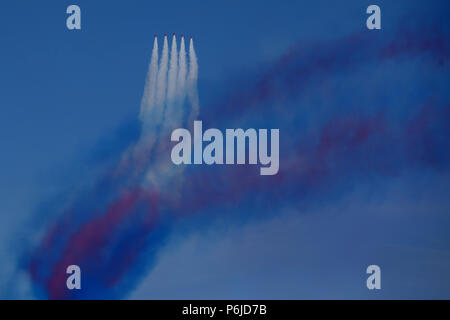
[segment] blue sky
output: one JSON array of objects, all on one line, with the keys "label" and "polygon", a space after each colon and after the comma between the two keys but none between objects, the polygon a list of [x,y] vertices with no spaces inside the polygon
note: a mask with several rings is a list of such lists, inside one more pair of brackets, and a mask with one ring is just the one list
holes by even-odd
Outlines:
[{"label": "blue sky", "polygon": [[[178,33],[194,37],[200,66],[199,89],[201,105],[207,105],[228,91],[235,79],[247,81],[258,77],[258,71],[267,67],[295,43],[328,43],[351,34],[365,31],[365,8],[370,4],[377,3],[382,9],[382,31],[375,31],[390,36],[404,24],[417,26],[439,24],[445,29],[450,7],[445,1],[344,1],[248,1],[114,1],[76,1],[19,1],[0,4],[0,88],[0,151],[0,291],[0,297],[35,297],[26,275],[15,272],[18,255],[22,254],[24,242],[39,238],[39,231],[34,232],[33,221],[51,218],[36,216],[36,209],[43,201],[57,197],[90,178],[89,169],[96,154],[104,153],[103,144],[122,143],[121,134],[134,135],[133,131],[119,129],[137,118],[154,35]],[[176,227],[161,253],[153,271],[144,276],[127,297],[142,298],[448,298],[450,279],[446,272],[450,266],[450,240],[447,235],[450,226],[448,194],[448,171],[426,172],[420,168],[402,174],[399,178],[379,182],[384,193],[379,196],[371,181],[363,181],[351,191],[318,205],[309,207],[300,215],[292,208],[278,207],[275,215],[251,222],[214,220],[205,227],[185,232],[182,224]],[[390,75],[390,85],[398,87],[398,97],[393,89],[386,95],[389,105],[399,104],[400,110],[410,87],[419,96],[427,95],[427,89],[436,90],[439,101],[448,86],[448,64],[438,71],[415,59],[401,63],[367,68],[376,85],[391,67],[398,72]],[[357,99],[345,89],[356,88],[365,75],[362,69],[356,75],[347,78],[345,72],[333,76],[332,85],[336,87],[338,100],[345,103]],[[370,292],[365,287],[365,266],[378,263],[384,271],[382,292]],[[66,6],[78,4],[82,11],[82,31],[70,31],[65,28]],[[329,102],[317,98],[320,94],[311,89],[306,95],[290,104],[313,105],[326,111]],[[366,85],[358,97],[364,105],[364,95],[381,94],[381,89]],[[13,293],[7,284],[15,277],[20,278]]]}]

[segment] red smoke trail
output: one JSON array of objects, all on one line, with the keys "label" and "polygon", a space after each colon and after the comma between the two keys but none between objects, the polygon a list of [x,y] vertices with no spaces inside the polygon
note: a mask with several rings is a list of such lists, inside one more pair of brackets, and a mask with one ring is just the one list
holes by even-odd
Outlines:
[{"label": "red smoke trail", "polygon": [[[51,299],[61,299],[67,296],[69,291],[65,288],[66,270],[67,266],[74,264],[82,265],[84,270],[88,272],[99,268],[98,259],[101,259],[103,254],[118,228],[129,219],[136,219],[132,216],[135,206],[145,204],[149,206],[145,217],[138,219],[138,222],[149,231],[155,226],[158,221],[158,210],[157,205],[160,197],[155,193],[151,193],[139,190],[125,191],[122,196],[111,204],[102,215],[89,221],[83,225],[75,232],[70,237],[60,254],[60,258],[54,264],[51,271],[52,276],[45,281],[45,286]],[[131,251],[127,261],[117,261],[117,264],[121,264],[123,269],[114,277],[105,282],[105,285],[112,285],[120,279],[126,269],[126,265],[133,262],[133,254]],[[44,279],[39,279],[33,269],[36,263],[32,261],[30,265],[31,274],[36,281],[40,282]],[[45,246],[51,245],[52,235],[46,237]],[[39,254],[45,254],[45,250],[41,250]],[[104,270],[97,270],[96,272],[104,272]],[[43,256],[37,256],[39,260]]]},{"label": "red smoke trail", "polygon": [[[307,47],[303,44],[294,46],[271,67],[260,75],[258,82],[249,88],[240,89],[224,99],[216,108],[205,108],[202,119],[213,119],[218,117],[217,112],[222,117],[238,117],[242,115],[243,110],[249,111],[249,108],[255,108],[275,99],[284,99],[287,95],[291,97],[302,93],[314,79],[326,78],[337,71],[350,71],[362,65],[372,63],[382,63],[388,60],[405,57],[411,58],[426,54],[430,54],[436,64],[442,64],[450,59],[450,41],[438,27],[430,29],[420,29],[413,31],[406,29],[399,30],[393,38],[386,43],[384,39],[385,35],[375,35],[362,32],[349,36],[339,41],[323,45],[312,45]],[[223,110],[228,110],[224,115]]]},{"label": "red smoke trail", "polygon": [[[441,148],[450,149],[450,140],[440,141],[438,136],[450,134],[450,130],[446,124],[450,119],[450,106],[442,107],[426,104],[416,116],[399,129],[395,123],[390,121],[382,114],[364,117],[351,115],[337,116],[328,121],[319,131],[303,138],[291,146],[284,146],[290,149],[279,149],[283,156],[279,172],[276,176],[262,177],[258,175],[259,168],[246,165],[241,166],[225,167],[212,172],[199,170],[186,177],[185,182],[180,191],[182,195],[179,202],[170,202],[170,197],[163,199],[172,206],[172,210],[183,216],[188,216],[209,208],[238,202],[249,195],[247,193],[256,191],[264,195],[271,194],[284,185],[302,187],[293,192],[301,199],[306,193],[329,185],[333,182],[360,170],[383,176],[394,176],[402,170],[414,167],[435,166],[437,157],[432,154]],[[437,130],[440,135],[432,135]],[[276,199],[281,200],[282,194]],[[447,168],[449,163],[443,163]]]},{"label": "red smoke trail", "polygon": [[[440,108],[425,107],[424,111],[402,128],[398,129],[382,114],[364,117],[343,115],[334,117],[321,128],[307,136],[298,139],[289,145],[283,144],[279,150],[282,157],[280,171],[275,177],[262,177],[256,172],[259,168],[247,166],[221,167],[214,171],[197,169],[192,172],[186,172],[181,181],[174,181],[169,185],[177,187],[148,193],[138,187],[147,169],[153,165],[149,161],[149,150],[128,152],[121,165],[110,173],[112,183],[117,183],[118,196],[103,213],[92,212],[93,217],[70,233],[66,242],[60,239],[70,222],[78,220],[71,209],[52,227],[29,263],[29,270],[34,282],[44,287],[49,297],[54,298],[68,297],[65,289],[66,267],[71,264],[85,264],[88,273],[102,282],[105,292],[127,277],[136,277],[127,271],[132,268],[145,245],[145,236],[158,229],[159,213],[162,209],[168,209],[174,217],[181,218],[222,205],[235,205],[257,193],[267,201],[281,201],[287,191],[302,199],[310,192],[324,189],[339,179],[348,178],[360,171],[366,170],[373,174],[391,175],[404,168],[426,164],[435,164],[435,157],[429,157],[439,148],[448,148],[449,141],[437,140],[433,133],[438,123],[438,130],[449,120],[449,114]],[[295,48],[283,58],[252,87],[235,93],[217,108],[206,108],[206,112],[201,118],[211,119],[217,113],[239,117],[246,113],[249,108],[269,102],[276,98],[300,94],[312,78],[320,76],[326,77],[342,69],[358,66],[368,62],[381,63],[387,59],[431,53],[433,57],[446,61],[449,57],[448,42],[440,33],[432,34],[421,33],[411,37],[400,34],[388,44],[382,45],[366,36],[356,35],[333,44],[316,48],[311,54]],[[123,224],[130,224],[132,230],[139,230],[138,238],[118,237],[127,244],[126,248],[134,248],[118,255],[112,254],[112,261],[102,254],[115,249],[112,244],[118,239],[117,233]],[[154,161],[170,161],[169,151],[171,146],[169,139],[159,141],[159,153]],[[142,204],[146,206],[144,219],[135,213]],[[49,275],[42,275],[41,271],[48,268]],[[180,198],[174,197],[173,192],[180,192]],[[57,252],[56,257],[51,256],[53,250]],[[397,141],[391,141],[392,137],[397,137]],[[122,183],[127,186],[124,193]]]}]

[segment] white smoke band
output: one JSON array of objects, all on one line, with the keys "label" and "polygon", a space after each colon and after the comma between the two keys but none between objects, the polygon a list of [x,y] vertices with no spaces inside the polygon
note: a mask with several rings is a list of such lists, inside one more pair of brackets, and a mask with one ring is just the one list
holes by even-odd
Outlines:
[{"label": "white smoke band", "polygon": [[167,102],[169,106],[170,105],[174,102],[176,94],[177,76],[178,68],[177,45],[175,33],[172,38],[171,51],[170,56],[168,76]]},{"label": "white smoke band", "polygon": [[147,122],[150,113],[155,104],[156,83],[158,71],[158,43],[157,38],[155,35],[153,46],[151,58],[149,68],[147,75],[145,84],[144,91],[141,103],[140,115],[140,119],[143,123]]},{"label": "white smoke band", "polygon": [[[179,70],[177,80],[177,87],[178,91],[177,104],[180,109],[184,106],[184,102],[186,95],[186,83],[187,71],[186,54],[184,37],[182,35],[181,37],[180,47],[179,54]],[[181,114],[181,109],[180,112]]]},{"label": "white smoke band", "polygon": [[196,53],[194,47],[193,40],[194,39],[190,38],[189,51],[189,71],[187,79],[187,88],[189,101],[191,106],[190,113],[188,117],[188,123],[190,127],[194,120],[198,117],[199,111],[199,102],[197,85],[198,75],[198,63]]},{"label": "white smoke band", "polygon": [[166,109],[165,114],[163,126],[163,133],[174,129],[173,127],[177,125],[177,118],[176,114],[177,110],[176,102],[179,91],[177,87],[178,63],[178,54],[176,38],[175,33],[172,38],[171,51],[170,56],[168,76],[167,101]]},{"label": "white smoke band", "polygon": [[[198,74],[198,63],[192,37],[189,44],[189,55],[186,54],[186,50],[184,37],[181,35],[179,50],[177,54],[177,46],[175,37],[173,36],[170,53],[170,59],[167,63],[168,57],[168,50],[163,49],[168,47],[165,40],[163,47],[162,54],[158,73],[156,107],[158,110],[162,106],[166,108],[164,112],[163,122],[160,131],[153,135],[158,138],[168,138],[171,131],[183,125],[183,120],[189,121],[189,126],[192,126],[193,120],[198,117],[199,109],[199,101],[197,88]],[[143,182],[143,186],[148,187],[161,187],[168,181],[167,177],[179,176],[183,171],[184,167],[173,167],[172,163],[167,162],[166,153],[167,150],[163,149],[166,144],[158,144],[151,166],[148,169]],[[167,92],[166,99],[161,98],[165,85],[167,85]],[[161,118],[154,118],[150,121],[156,121]],[[166,73],[168,78],[163,78]],[[149,141],[154,138],[148,137]],[[184,114],[187,119],[183,119]],[[187,104],[185,101],[187,96]]]},{"label": "white smoke band", "polygon": [[156,105],[155,112],[150,121],[154,122],[155,124],[159,125],[162,120],[164,109],[166,97],[167,83],[168,61],[169,58],[168,53],[168,43],[167,36],[164,36],[164,40],[161,59],[159,67],[157,80],[156,91]]}]

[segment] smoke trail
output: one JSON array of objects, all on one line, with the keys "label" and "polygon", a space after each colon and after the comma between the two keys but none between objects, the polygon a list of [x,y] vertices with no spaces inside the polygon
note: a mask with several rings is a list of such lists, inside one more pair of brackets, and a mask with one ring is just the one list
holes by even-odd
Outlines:
[{"label": "smoke trail", "polygon": [[165,34],[164,39],[162,54],[158,73],[157,84],[156,98],[157,112],[152,120],[159,124],[161,122],[163,115],[166,96],[167,83],[168,61],[168,42],[167,37]]},{"label": "smoke trail", "polygon": [[179,69],[177,79],[178,99],[178,104],[179,106],[183,106],[186,93],[186,77],[187,73],[186,56],[185,45],[184,36],[181,36],[181,40],[179,54]]},{"label": "smoke trail", "polygon": [[158,72],[158,43],[156,35],[154,41],[152,52],[151,59],[147,76],[142,99],[141,104],[140,114],[139,116],[144,126],[149,120],[149,115],[153,108],[155,104],[156,81]]},{"label": "smoke trail", "polygon": [[[417,101],[403,101],[396,110],[401,116],[380,115],[361,104],[358,112],[346,109],[331,96],[326,107],[308,120],[314,129],[307,132],[298,132],[300,126],[293,118],[307,117],[314,112],[313,108],[307,113],[299,112],[298,104],[286,104],[282,112],[275,113],[263,104],[283,94],[291,98],[300,92],[310,94],[305,88],[307,81],[314,80],[316,73],[325,82],[346,68],[353,72],[369,61],[376,61],[376,68],[387,59],[410,57],[414,52],[424,56],[439,55],[445,62],[449,60],[449,51],[437,45],[430,45],[430,36],[419,31],[407,45],[389,48],[384,37],[374,45],[370,42],[356,42],[357,51],[347,42],[340,41],[309,56],[303,51],[295,52],[263,77],[263,81],[247,88],[245,92],[237,92],[226,104],[233,102],[233,106],[228,109],[212,107],[213,111],[222,114],[225,110],[236,118],[251,115],[251,110],[239,106],[261,106],[258,110],[265,118],[269,127],[282,123],[284,132],[295,132],[295,135],[284,135],[280,148],[283,152],[283,164],[278,175],[261,179],[256,168],[247,166],[202,168],[198,167],[185,170],[183,176],[158,175],[153,186],[164,187],[141,189],[140,172],[160,172],[161,165],[173,168],[168,160],[169,140],[162,139],[154,159],[150,160],[145,152],[138,153],[137,161],[120,168],[120,174],[108,172],[95,189],[79,197],[60,217],[47,232],[37,248],[33,249],[25,265],[39,293],[51,298],[72,297],[94,298],[99,297],[124,297],[128,290],[149,268],[137,272],[133,268],[141,264],[142,259],[154,259],[168,232],[164,223],[175,224],[178,218],[208,211],[212,214],[221,212],[223,206],[231,204],[234,211],[242,217],[246,215],[245,203],[264,205],[271,204],[274,208],[292,204],[296,206],[301,200],[304,205],[321,203],[310,193],[325,194],[327,198],[347,191],[338,183],[363,181],[372,175],[379,177],[392,175],[401,170],[430,169],[442,172],[450,166],[449,128],[447,124],[450,117],[449,106],[438,96],[437,106],[425,107],[423,112],[412,113]],[[79,292],[60,291],[64,281],[64,266],[69,263],[77,263],[83,269],[86,286]],[[198,69],[193,43],[190,52],[189,89],[195,89]],[[439,36],[436,43],[442,43],[444,48],[448,48],[448,40]],[[344,89],[345,94],[353,101],[355,93]],[[387,94],[398,95],[398,90],[387,88]],[[178,79],[182,73],[182,51],[180,47],[180,69]],[[394,44],[405,37],[403,33],[394,39]],[[360,86],[370,87],[370,83],[361,82]],[[422,83],[410,79],[416,87]],[[248,122],[241,121],[239,126],[246,126]]]},{"label": "smoke trail", "polygon": [[191,105],[191,109],[190,113],[188,117],[188,125],[191,126],[193,121],[197,118],[199,111],[199,102],[197,86],[198,74],[198,64],[193,42],[193,38],[191,36],[189,47],[189,71],[188,75],[187,82],[188,97]]},{"label": "smoke trail", "polygon": [[[182,126],[184,101],[186,94],[186,89],[190,90],[189,99],[189,103],[187,106],[187,113],[191,126],[193,120],[198,114],[199,107],[198,106],[197,81],[198,75],[198,63],[193,46],[192,39],[190,45],[190,67],[189,76],[186,77],[187,69],[184,36],[181,37],[180,51],[177,57],[177,47],[175,35],[173,37],[169,63],[167,96],[162,129],[159,133],[157,149],[154,154],[156,155],[151,167],[147,171],[142,185],[146,188],[157,188],[155,189],[167,188],[168,184],[176,175],[180,183],[182,179],[181,175],[184,170],[184,166],[173,168],[169,162],[158,156],[167,152],[167,144],[160,142],[170,140],[170,132],[177,127]],[[188,77],[189,83],[187,87],[186,83]]]},{"label": "smoke trail", "polygon": [[[135,147],[135,153],[138,153],[140,149],[144,147],[148,150],[151,150],[158,138],[158,134],[161,127],[161,123],[164,115],[167,86],[168,56],[168,44],[167,37],[165,34],[164,38],[162,54],[159,66],[152,69],[152,79],[156,79],[156,84],[151,87],[156,89],[154,94],[150,94],[150,89],[148,90],[149,94],[148,95],[144,89],[144,99],[147,103],[146,109],[149,110],[146,114],[142,129],[141,139],[140,139]],[[156,51],[155,56],[155,65],[157,65],[158,53],[157,38],[155,37],[154,51]],[[133,156],[133,154],[124,153],[122,162],[129,161],[129,156]]]},{"label": "smoke trail", "polygon": [[168,132],[173,129],[173,127],[179,125],[175,115],[177,111],[176,100],[179,94],[179,88],[177,88],[178,62],[178,53],[177,48],[176,37],[174,33],[172,40],[171,52],[170,57],[168,77],[167,103],[166,108],[163,126],[163,134]]},{"label": "smoke trail", "polygon": [[[412,30],[403,30],[391,38],[380,34],[368,38],[365,33],[352,34],[338,41],[319,45],[315,44],[307,46],[303,43],[294,45],[261,75],[259,80],[249,88],[235,90],[229,97],[224,97],[215,108],[206,108],[202,114],[202,119],[218,117],[216,112],[220,112],[222,118],[238,115],[240,117],[239,111],[243,108],[255,108],[272,99],[281,99],[287,95],[299,95],[305,92],[317,78],[326,77],[330,74],[339,72],[365,64],[369,64],[374,62],[381,63],[394,58],[412,58],[422,55],[431,57],[433,62],[440,64],[447,59],[450,54],[450,45],[442,31],[437,28],[422,30],[419,38]],[[228,110],[224,114],[222,110]]]},{"label": "smoke trail", "polygon": [[[177,48],[176,37],[174,33],[172,40],[167,83],[167,98],[164,103],[165,107],[161,130],[157,134],[158,143],[153,153],[152,165],[147,171],[143,180],[143,187],[148,188],[156,188],[158,189],[166,187],[169,180],[175,176],[180,176],[183,170],[183,167],[173,168],[169,162],[167,162],[165,157],[159,156],[165,154],[167,145],[160,142],[170,140],[170,132],[176,128],[182,126],[183,105],[181,103],[181,99],[184,99],[186,92],[186,55],[185,51],[184,36],[181,37],[180,52],[178,53]],[[178,54],[180,57],[180,71],[178,71]]]},{"label": "smoke trail", "polygon": [[[168,76],[167,102],[168,106],[171,106],[174,102],[176,91],[178,66],[177,47],[176,37],[174,33],[172,40],[171,51],[170,58]],[[171,113],[168,109],[168,114],[170,115]]]}]

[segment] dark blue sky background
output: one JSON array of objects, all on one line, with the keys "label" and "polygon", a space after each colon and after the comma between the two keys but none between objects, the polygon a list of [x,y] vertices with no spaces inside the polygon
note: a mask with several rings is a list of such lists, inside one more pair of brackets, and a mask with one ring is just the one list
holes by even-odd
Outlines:
[{"label": "dark blue sky background", "polygon": [[[24,275],[14,273],[16,255],[20,250],[20,240],[28,236],[35,207],[45,198],[54,196],[76,184],[78,174],[85,174],[92,155],[103,151],[100,141],[121,133],[117,128],[137,118],[154,35],[181,34],[194,37],[199,61],[199,93],[202,106],[226,91],[231,81],[251,75],[270,63],[294,44],[332,41],[353,33],[366,30],[366,7],[371,4],[380,5],[382,12],[382,31],[374,31],[392,35],[402,23],[427,26],[436,23],[449,27],[450,5],[445,1],[325,1],[243,1],[2,1],[0,8],[0,296],[10,295],[1,288],[12,277],[18,277],[19,296],[32,297]],[[450,298],[450,241],[446,235],[449,225],[448,176],[435,177],[429,190],[420,183],[421,173],[414,173],[400,180],[385,182],[389,193],[367,204],[365,195],[373,193],[369,186],[321,208],[313,208],[300,218],[290,210],[273,219],[231,228],[216,225],[185,236],[174,236],[151,275],[130,296],[137,298],[395,298]],[[378,263],[385,271],[381,293],[369,292],[365,287],[365,266]],[[82,31],[66,30],[66,7],[71,4],[80,5],[82,12]],[[364,238],[366,228],[390,235],[372,241]],[[445,75],[426,73],[432,81],[448,80],[448,65]],[[409,79],[411,66],[400,68],[400,79]],[[395,236],[399,227],[406,240],[401,242]],[[416,192],[421,195],[418,203],[410,202]],[[350,206],[344,205],[349,198],[357,199]],[[183,262],[183,269],[176,268]]]}]

